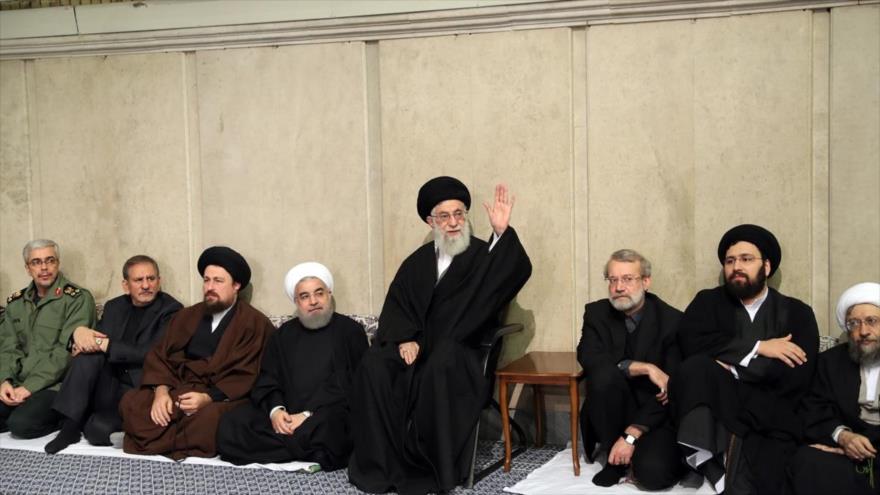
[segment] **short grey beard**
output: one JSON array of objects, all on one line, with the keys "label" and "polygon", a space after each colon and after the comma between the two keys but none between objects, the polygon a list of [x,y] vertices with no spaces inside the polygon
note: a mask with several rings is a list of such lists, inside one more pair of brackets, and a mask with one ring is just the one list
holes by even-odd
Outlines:
[{"label": "short grey beard", "polygon": [[433,228],[434,241],[440,252],[453,257],[466,251],[470,244],[471,230],[471,226],[469,221],[465,221],[458,236],[454,238],[447,238],[443,230],[439,225]]},{"label": "short grey beard", "polygon": [[852,361],[861,365],[870,365],[880,361],[880,344],[876,345],[874,349],[866,352],[863,352],[857,341],[850,338],[848,342],[848,353]]},{"label": "short grey beard", "polygon": [[299,309],[296,310],[297,317],[302,325],[307,329],[314,330],[322,328],[328,325],[335,311],[335,299],[332,295],[328,306],[320,313],[313,315],[301,315]]},{"label": "short grey beard", "polygon": [[629,301],[622,299],[618,299],[616,300],[612,297],[610,301],[612,305],[616,310],[624,312],[628,311],[633,308],[638,306],[643,300],[645,295],[645,291],[640,291],[639,295],[633,294],[629,295]]}]

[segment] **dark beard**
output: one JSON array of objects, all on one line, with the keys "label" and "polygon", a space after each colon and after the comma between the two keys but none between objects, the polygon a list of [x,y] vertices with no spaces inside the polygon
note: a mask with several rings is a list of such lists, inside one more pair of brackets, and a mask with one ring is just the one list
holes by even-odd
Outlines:
[{"label": "dark beard", "polygon": [[206,313],[211,314],[215,314],[223,311],[230,307],[233,304],[226,304],[219,299],[214,302],[208,302],[207,300],[203,300],[205,307]]},{"label": "dark beard", "polygon": [[741,300],[751,299],[759,295],[764,290],[766,279],[766,274],[762,266],[758,273],[756,279],[753,281],[746,275],[747,282],[742,285],[733,282],[727,278],[725,280],[725,288],[729,294]]}]

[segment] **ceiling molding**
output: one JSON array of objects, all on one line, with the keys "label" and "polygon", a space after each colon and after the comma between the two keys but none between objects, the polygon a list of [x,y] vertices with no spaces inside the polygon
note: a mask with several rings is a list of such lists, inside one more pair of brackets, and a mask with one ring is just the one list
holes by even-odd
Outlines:
[{"label": "ceiling molding", "polygon": [[580,27],[592,25],[707,18],[773,12],[826,9],[836,7],[880,3],[880,0],[826,1],[755,0],[663,0],[643,1],[621,0],[569,0],[422,12],[317,19],[309,20],[139,31],[108,34],[83,34],[0,40],[0,60],[155,52],[166,52],[355,41],[364,41],[560,27]]}]

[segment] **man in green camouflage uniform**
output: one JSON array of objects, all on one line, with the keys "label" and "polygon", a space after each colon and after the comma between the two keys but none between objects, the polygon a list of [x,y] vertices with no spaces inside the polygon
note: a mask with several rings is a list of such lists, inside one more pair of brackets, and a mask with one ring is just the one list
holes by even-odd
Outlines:
[{"label": "man in green camouflage uniform", "polygon": [[23,250],[25,268],[33,280],[28,287],[11,295],[7,300],[6,312],[0,316],[0,433],[9,430],[15,437],[34,438],[46,435],[56,430],[61,416],[51,407],[70,360],[68,343],[74,330],[80,326],[93,327],[96,319],[94,299],[88,291],[68,282],[59,270],[60,256],[58,245],[53,241],[42,239],[28,242]]}]

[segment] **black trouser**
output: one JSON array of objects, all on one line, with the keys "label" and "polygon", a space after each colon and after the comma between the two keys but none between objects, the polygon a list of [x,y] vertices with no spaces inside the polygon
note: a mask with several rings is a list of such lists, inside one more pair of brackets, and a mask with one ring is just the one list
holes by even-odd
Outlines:
[{"label": "black trouser", "polygon": [[96,445],[110,445],[109,437],[111,433],[122,430],[122,421],[117,408],[122,396],[131,386],[123,382],[117,377],[114,367],[106,362],[106,356],[101,352],[91,354],[81,354],[73,358],[61,387],[53,404],[54,409],[78,424],[83,425],[83,432],[89,442]]},{"label": "black trouser", "polygon": [[[586,381],[587,391],[586,399],[580,415],[585,448],[591,448],[588,439],[592,431],[603,449],[609,450],[622,435],[626,427],[630,425],[640,405],[637,400],[631,383],[615,365],[596,369]],[[682,458],[676,439],[675,431],[668,420],[661,425],[650,430],[640,437],[633,454],[632,463],[633,474],[638,484],[646,489],[653,490],[664,489],[673,485],[680,479],[685,471]]]},{"label": "black trouser", "polygon": [[792,458],[788,468],[788,475],[790,486],[796,495],[821,495],[834,493],[860,495],[868,495],[880,493],[880,462],[875,458],[873,462],[874,488],[869,485],[868,476],[857,472],[857,464],[844,455],[827,452],[808,446],[801,446]]},{"label": "black trouser", "polygon": [[8,406],[0,401],[0,431],[9,430],[13,436],[25,439],[42,437],[57,429],[61,416],[51,408],[52,403],[58,392],[51,390],[45,389],[34,393],[19,406]]}]

